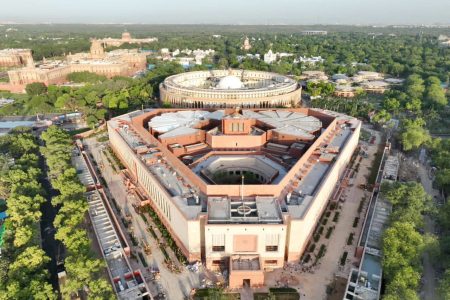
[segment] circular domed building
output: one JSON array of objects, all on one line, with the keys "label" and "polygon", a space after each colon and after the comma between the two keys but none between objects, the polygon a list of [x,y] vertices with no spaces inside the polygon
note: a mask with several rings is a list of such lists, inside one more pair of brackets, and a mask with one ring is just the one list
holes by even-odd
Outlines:
[{"label": "circular domed building", "polygon": [[168,77],[160,86],[160,98],[163,103],[168,103],[174,107],[203,108],[230,108],[234,107],[251,108],[290,107],[299,104],[301,99],[301,88],[295,80],[283,75],[269,72],[246,70],[212,70],[210,71],[199,71],[183,73]]}]

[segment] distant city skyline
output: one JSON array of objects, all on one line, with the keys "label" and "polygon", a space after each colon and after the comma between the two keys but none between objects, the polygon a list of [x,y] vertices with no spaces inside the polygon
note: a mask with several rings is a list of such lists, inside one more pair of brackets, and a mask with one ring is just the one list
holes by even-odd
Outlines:
[{"label": "distant city skyline", "polygon": [[0,23],[14,22],[21,23],[134,23],[157,24],[191,24],[276,25],[304,25],[321,24],[332,25],[337,24],[360,25],[392,25],[396,24],[415,25],[450,24],[450,0],[291,0],[280,0],[276,1],[262,0],[230,0],[226,1],[202,0],[183,1],[179,0],[166,1],[158,0],[130,0],[126,1],[110,0],[79,0],[75,1],[63,0],[41,0],[37,1],[25,0],[0,0]]}]

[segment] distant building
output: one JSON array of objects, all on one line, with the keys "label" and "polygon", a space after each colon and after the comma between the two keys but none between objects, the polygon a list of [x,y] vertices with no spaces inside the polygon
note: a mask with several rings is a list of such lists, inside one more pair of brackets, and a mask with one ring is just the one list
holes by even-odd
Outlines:
[{"label": "distant building", "polygon": [[326,72],[313,70],[311,71],[303,71],[300,77],[300,79],[307,81],[310,80],[326,81],[328,80],[328,76],[324,73]]},{"label": "distant building", "polygon": [[300,62],[308,63],[311,64],[322,63],[324,60],[321,56],[305,57],[300,56],[299,59]]},{"label": "distant building", "polygon": [[383,93],[387,90],[389,89],[389,83],[388,83],[384,81],[376,80],[378,81],[371,81],[363,82],[359,85],[367,92],[374,93],[378,93],[382,94]]},{"label": "distant building", "polygon": [[327,31],[316,31],[312,30],[310,31],[302,31],[301,34],[304,35],[327,35]]},{"label": "distant building", "polygon": [[251,45],[248,37],[246,37],[243,44],[241,48],[242,49],[246,51],[250,50],[252,46]]},{"label": "distant building", "polygon": [[134,44],[150,43],[158,41],[158,39],[154,37],[150,38],[138,39],[132,38],[130,33],[125,31],[122,35],[121,39],[117,39],[111,38],[110,37],[99,40],[99,42],[105,45],[106,47],[111,46],[116,47],[120,46],[125,43]]},{"label": "distant building", "polygon": [[146,69],[146,54],[135,50],[120,49],[109,52],[105,52],[101,41],[93,39],[91,44],[90,53],[84,53],[70,54],[63,60],[59,60],[47,61],[45,58],[42,63],[37,66],[29,62],[29,64],[25,67],[8,71],[9,83],[4,84],[0,84],[0,90],[8,90],[16,92],[23,92],[26,85],[35,82],[41,82],[47,85],[52,84],[60,84],[65,82],[68,74],[75,72],[81,72],[86,71],[105,76],[109,78],[116,76],[129,76],[139,71]]},{"label": "distant building", "polygon": [[277,55],[274,53],[273,53],[271,49],[265,54],[264,55],[264,62],[268,64],[273,64],[271,63],[276,62],[277,58]]},{"label": "distant building", "polygon": [[338,74],[340,73],[332,75],[332,80],[336,82],[338,84],[347,84],[350,80],[348,76],[344,74]]},{"label": "distant building", "polygon": [[358,73],[353,76],[353,80],[359,82],[364,81],[383,80],[384,76],[382,73],[375,72],[371,71],[359,71]]},{"label": "distant building", "polygon": [[33,60],[32,53],[30,49],[2,49],[4,50],[0,50],[0,67],[24,66],[33,64]]},{"label": "distant building", "polygon": [[356,96],[356,90],[354,87],[347,85],[337,85],[333,94],[338,97],[349,98]]}]

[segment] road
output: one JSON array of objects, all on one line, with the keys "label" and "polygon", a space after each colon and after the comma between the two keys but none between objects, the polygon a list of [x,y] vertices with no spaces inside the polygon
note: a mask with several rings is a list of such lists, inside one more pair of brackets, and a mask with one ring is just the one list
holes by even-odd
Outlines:
[{"label": "road", "polygon": [[[202,267],[198,273],[189,271],[184,268],[181,273],[177,274],[171,272],[166,266],[164,262],[164,257],[157,243],[147,231],[148,225],[145,224],[141,216],[137,214],[131,205],[130,195],[128,195],[126,188],[123,183],[121,176],[115,173],[108,161],[102,152],[105,143],[98,143],[94,138],[83,140],[87,147],[87,151],[93,154],[95,160],[101,168],[101,172],[108,186],[109,191],[123,211],[127,211],[131,214],[132,226],[135,237],[140,243],[144,242],[150,245],[152,254],[145,257],[150,267],[157,267],[160,271],[160,279],[156,281],[148,281],[148,285],[153,295],[155,295],[162,290],[166,295],[166,299],[185,299],[189,294],[192,288],[197,288],[201,285],[202,279],[207,277]],[[145,277],[150,277],[140,260],[131,260],[133,267],[139,267],[143,272]],[[134,253],[141,252],[145,255],[144,252],[140,246],[135,247],[131,246]],[[126,232],[126,228],[122,228]]]},{"label": "road", "polygon": [[[425,252],[423,256],[423,285],[421,293],[421,299],[428,300],[435,300],[436,280],[435,271],[429,253]],[[429,176],[426,167],[422,164],[418,164],[418,173],[420,177],[423,186],[425,190],[429,195],[433,197],[433,201],[435,201],[435,196],[439,197],[439,192],[432,187],[432,181]],[[434,234],[434,221],[427,214],[424,218],[424,229],[426,233]]]}]

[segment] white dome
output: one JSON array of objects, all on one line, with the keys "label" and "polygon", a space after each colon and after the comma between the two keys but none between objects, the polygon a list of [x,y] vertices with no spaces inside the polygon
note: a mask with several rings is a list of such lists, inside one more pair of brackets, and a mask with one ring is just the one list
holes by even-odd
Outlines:
[{"label": "white dome", "polygon": [[217,84],[216,88],[221,89],[240,89],[244,87],[244,85],[240,79],[238,77],[229,75],[231,76],[226,76],[220,79],[219,83]]}]

